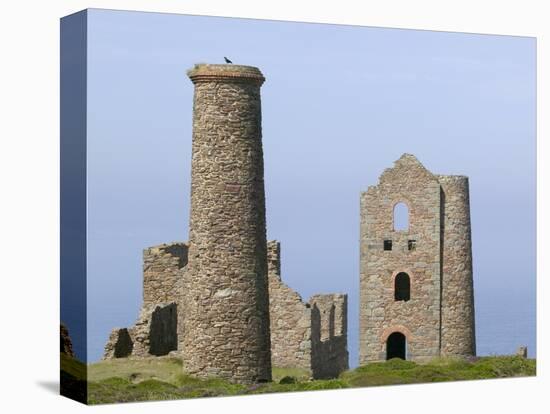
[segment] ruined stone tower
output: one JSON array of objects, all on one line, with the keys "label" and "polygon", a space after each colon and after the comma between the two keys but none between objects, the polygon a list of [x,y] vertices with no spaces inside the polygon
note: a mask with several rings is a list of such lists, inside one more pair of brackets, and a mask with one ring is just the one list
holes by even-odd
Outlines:
[{"label": "ruined stone tower", "polygon": [[[475,355],[475,336],[472,262],[468,177],[433,175],[412,155],[404,154],[393,167],[384,171],[378,185],[369,187],[361,196],[360,267],[360,363],[385,360],[394,357],[422,361],[438,356],[464,356]],[[404,213],[398,215],[400,208]]]},{"label": "ruined stone tower", "polygon": [[281,280],[280,244],[276,241],[266,242],[265,206],[261,128],[260,88],[265,79],[257,68],[246,66],[200,64],[187,73],[195,85],[193,130],[190,242],[170,242],[143,249],[143,303],[136,323],[129,327],[113,329],[105,346],[103,359],[134,357],[146,358],[170,355],[183,358],[185,372],[201,377],[213,376],[243,383],[270,381],[272,364],[277,367],[305,369],[314,379],[335,377],[348,368],[347,333],[347,294],[316,294],[307,303]]},{"label": "ruined stone tower", "polygon": [[259,69],[249,66],[200,64],[187,72],[195,87],[193,121],[191,205],[188,263],[183,292],[185,305],[184,332],[182,355],[187,372],[199,376],[215,376],[245,383],[271,380],[271,371],[264,178],[261,126],[261,111],[260,88],[265,79]]}]

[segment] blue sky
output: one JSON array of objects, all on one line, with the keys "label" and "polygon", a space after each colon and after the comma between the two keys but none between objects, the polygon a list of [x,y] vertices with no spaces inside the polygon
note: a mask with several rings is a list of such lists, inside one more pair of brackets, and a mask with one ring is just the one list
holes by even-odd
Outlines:
[{"label": "blue sky", "polygon": [[512,353],[518,345],[528,344],[531,355],[535,349],[535,224],[536,180],[535,155],[536,46],[534,38],[252,20],[101,10],[90,10],[88,25],[88,355],[90,362],[99,359],[111,328],[133,325],[141,303],[141,254],[144,247],[167,242],[188,240],[192,99],[193,87],[185,72],[196,63],[223,63],[223,55],[238,63],[260,67],[267,80],[262,89],[263,129],[268,237],[282,242],[282,279],[306,299],[314,293],[344,292],[349,294],[349,333],[350,365],[357,365],[358,336],[359,236],[359,195],[405,152],[412,153],[433,173],[469,175],[470,180],[478,354]]}]

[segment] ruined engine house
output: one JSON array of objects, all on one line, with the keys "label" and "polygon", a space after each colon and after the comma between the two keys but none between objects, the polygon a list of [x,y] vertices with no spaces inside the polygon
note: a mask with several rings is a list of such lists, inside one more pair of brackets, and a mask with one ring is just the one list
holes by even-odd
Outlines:
[{"label": "ruined engine house", "polygon": [[361,194],[360,255],[360,364],[394,358],[424,361],[440,356],[475,356],[475,333],[471,235],[468,177],[463,176],[431,174],[413,155],[404,154],[393,167],[385,170],[376,185]]}]

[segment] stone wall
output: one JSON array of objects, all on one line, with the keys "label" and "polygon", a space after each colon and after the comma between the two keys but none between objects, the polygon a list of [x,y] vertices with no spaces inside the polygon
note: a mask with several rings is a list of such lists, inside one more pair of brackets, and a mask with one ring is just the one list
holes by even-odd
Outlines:
[{"label": "stone wall", "polygon": [[215,376],[242,383],[250,383],[271,380],[271,368],[269,318],[263,153],[262,147],[260,87],[264,81],[263,74],[255,67],[233,65],[197,65],[187,73],[195,86],[194,96],[189,258],[184,295],[185,310],[182,352],[186,372],[200,377]]},{"label": "stone wall", "polygon": [[177,316],[177,303],[168,303],[166,304],[148,304],[143,306],[138,319],[134,326],[130,328],[115,328],[111,333],[108,341],[105,347],[103,359],[121,358],[130,356],[137,357],[162,356],[178,349]]},{"label": "stone wall", "polygon": [[313,378],[318,379],[333,378],[349,368],[348,362],[347,339],[347,294],[319,294],[311,297],[309,301],[311,312],[311,326],[312,350],[311,367]]},{"label": "stone wall", "polygon": [[[369,187],[361,196],[360,263],[360,363],[386,360],[388,339],[392,333],[400,333],[406,337],[406,358],[421,361],[441,355],[470,355],[476,352],[471,346],[474,337],[473,314],[473,289],[471,267],[471,247],[467,183],[462,179],[443,178],[432,174],[412,155],[404,154],[393,167],[384,171],[378,185]],[[394,209],[397,203],[404,203],[408,208],[408,229],[394,230]],[[399,296],[400,282],[403,278],[409,281],[407,291],[410,296],[404,299]]]},{"label": "stone wall", "polygon": [[[165,303],[181,303],[183,298],[184,284],[186,280],[185,276],[188,260],[188,244],[184,242],[175,242],[150,247],[143,250],[143,306]],[[185,305],[177,306],[178,339],[180,342],[177,347],[181,350],[184,333],[184,317]]]},{"label": "stone wall", "polygon": [[315,379],[336,377],[348,367],[347,334],[347,294],[321,294],[312,296],[308,303],[304,303],[300,295],[282,282],[280,268],[280,244],[276,241],[269,241],[268,246],[268,254],[271,342],[272,363],[274,367],[288,367],[306,369]]},{"label": "stone wall", "polygon": [[[328,378],[335,377],[348,368],[347,335],[347,295],[338,294],[314,295],[306,304],[299,295],[281,280],[280,242],[270,241],[267,245],[267,258],[269,282],[269,299],[271,362],[273,366],[284,368],[299,368],[309,371],[313,378]],[[144,303],[136,324],[129,328],[117,328],[112,331],[104,350],[104,359],[130,357],[141,357],[162,356],[174,351],[182,352],[181,318],[186,314],[186,304],[181,300],[177,303]],[[180,268],[182,262],[176,263],[178,257],[183,257],[177,249],[185,243],[174,243],[170,245],[155,246],[144,250],[144,287],[163,286],[162,281],[182,277],[183,281],[169,284],[176,287],[176,292],[158,292],[157,297],[167,298],[169,297],[180,298],[180,286],[186,285],[184,268]],[[165,247],[177,246],[171,250]]]},{"label": "stone wall", "polygon": [[268,246],[268,262],[270,313],[271,349],[272,365],[276,367],[296,367],[311,371],[311,306],[303,302],[299,294],[282,282],[280,270],[280,244],[276,241],[269,241]]},{"label": "stone wall", "polygon": [[184,275],[184,270],[188,260],[188,247],[185,243],[179,242],[168,244],[163,244],[147,248],[143,250],[143,301],[144,305],[171,302],[178,302],[181,285]]},{"label": "stone wall", "polygon": [[126,328],[114,328],[111,332],[107,343],[104,348],[103,360],[109,359],[129,357],[133,351],[133,341],[128,329]]}]

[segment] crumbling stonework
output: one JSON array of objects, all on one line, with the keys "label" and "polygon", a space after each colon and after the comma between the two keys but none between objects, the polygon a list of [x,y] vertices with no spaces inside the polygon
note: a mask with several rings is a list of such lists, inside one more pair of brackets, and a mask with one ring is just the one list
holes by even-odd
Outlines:
[{"label": "crumbling stonework", "polygon": [[162,356],[178,349],[177,318],[177,303],[169,303],[167,304],[147,304],[142,307],[138,320],[135,325],[130,328],[115,328],[111,333],[108,341],[105,347],[103,359],[121,358],[130,356],[137,357]]},{"label": "crumbling stonework", "polygon": [[181,343],[174,343],[183,340],[183,317],[184,307],[181,302],[187,258],[188,246],[181,242],[174,242],[150,247],[143,250],[143,304],[136,324],[129,328],[114,328],[104,349],[104,359],[117,358],[129,356],[137,357],[160,356],[181,348]]},{"label": "crumbling stonework", "polygon": [[183,325],[185,306],[182,305],[185,276],[188,260],[188,244],[181,242],[175,242],[168,244],[163,244],[147,248],[143,250],[143,306],[165,303],[172,303],[179,304],[176,309],[177,315],[177,336],[180,343],[177,348],[181,349],[183,337]]},{"label": "crumbling stonework", "polygon": [[271,240],[268,244],[269,286],[271,340],[271,353],[273,366],[282,367],[293,367],[311,370],[311,309],[309,305],[303,302],[299,294],[282,282],[280,270],[280,243]]},{"label": "crumbling stonework", "polygon": [[143,303],[146,305],[160,303],[177,302],[180,298],[183,276],[188,259],[188,246],[184,243],[176,242],[169,244],[162,244],[144,249],[143,254]]},{"label": "crumbling stonework", "polygon": [[109,339],[106,345],[105,344],[103,359],[123,358],[131,355],[133,351],[133,341],[127,328],[114,328],[111,332]]},{"label": "crumbling stonework", "polygon": [[306,369],[319,378],[335,376],[347,368],[347,295],[315,295],[312,304],[304,303],[299,295],[280,280],[280,243],[266,241],[260,90],[264,77],[257,68],[233,65],[196,65],[188,74],[195,85],[194,106],[190,233],[189,243],[173,243],[150,247],[143,251],[143,305],[137,323],[130,328],[114,329],[105,348],[104,358],[163,356],[174,351],[182,357],[186,373],[201,377],[215,376],[242,383],[269,381],[271,377],[271,365]]},{"label": "crumbling stonework", "polygon": [[60,326],[60,352],[65,354],[70,357],[75,357],[75,355],[73,349],[72,342],[70,338],[68,330],[65,324],[61,323]]},{"label": "crumbling stonework", "polygon": [[[270,324],[271,362],[273,366],[284,368],[299,368],[309,371],[313,378],[334,378],[348,368],[347,333],[347,294],[336,294],[314,295],[307,304],[298,294],[281,281],[280,242],[270,240],[268,247],[269,304]],[[180,302],[164,303],[144,303],[137,322],[130,328],[117,328],[113,330],[105,347],[104,359],[128,357],[144,357],[161,356],[176,351],[181,355],[182,347],[181,318],[185,316],[185,304],[180,297]],[[143,288],[144,292],[154,292],[157,298],[179,298],[180,287],[185,284],[185,270],[177,265],[181,253],[187,250],[178,248],[186,243],[174,243],[169,245],[155,246],[144,250],[144,263]],[[170,280],[175,275],[184,279],[175,283],[163,283],[164,278]],[[177,289],[173,293],[168,289]]]},{"label": "crumbling stonework", "polygon": [[269,287],[270,309],[271,346],[272,364],[277,367],[295,367],[308,370],[314,379],[323,378],[334,378],[348,368],[347,333],[347,294],[335,294],[315,295],[305,304],[299,294],[294,291],[282,282],[280,268],[280,244],[276,241],[269,241],[268,246]]},{"label": "crumbling stonework", "polygon": [[347,332],[347,295],[343,294],[324,294],[311,296],[309,303],[311,308],[312,344],[311,368],[313,377],[317,379],[335,378],[342,372],[348,369]]},{"label": "crumbling stonework", "polygon": [[519,356],[523,358],[527,358],[528,354],[528,348],[525,346],[519,346],[516,351],[516,356]]},{"label": "crumbling stonework", "polygon": [[[414,156],[405,153],[392,168],[384,171],[377,186],[371,186],[361,195],[360,266],[360,363],[384,360],[394,355],[420,361],[443,355],[463,356],[475,355],[475,338],[470,220],[467,178],[454,176],[436,176],[426,170]],[[398,203],[404,203],[408,209],[408,229],[395,230],[394,209]]]}]

